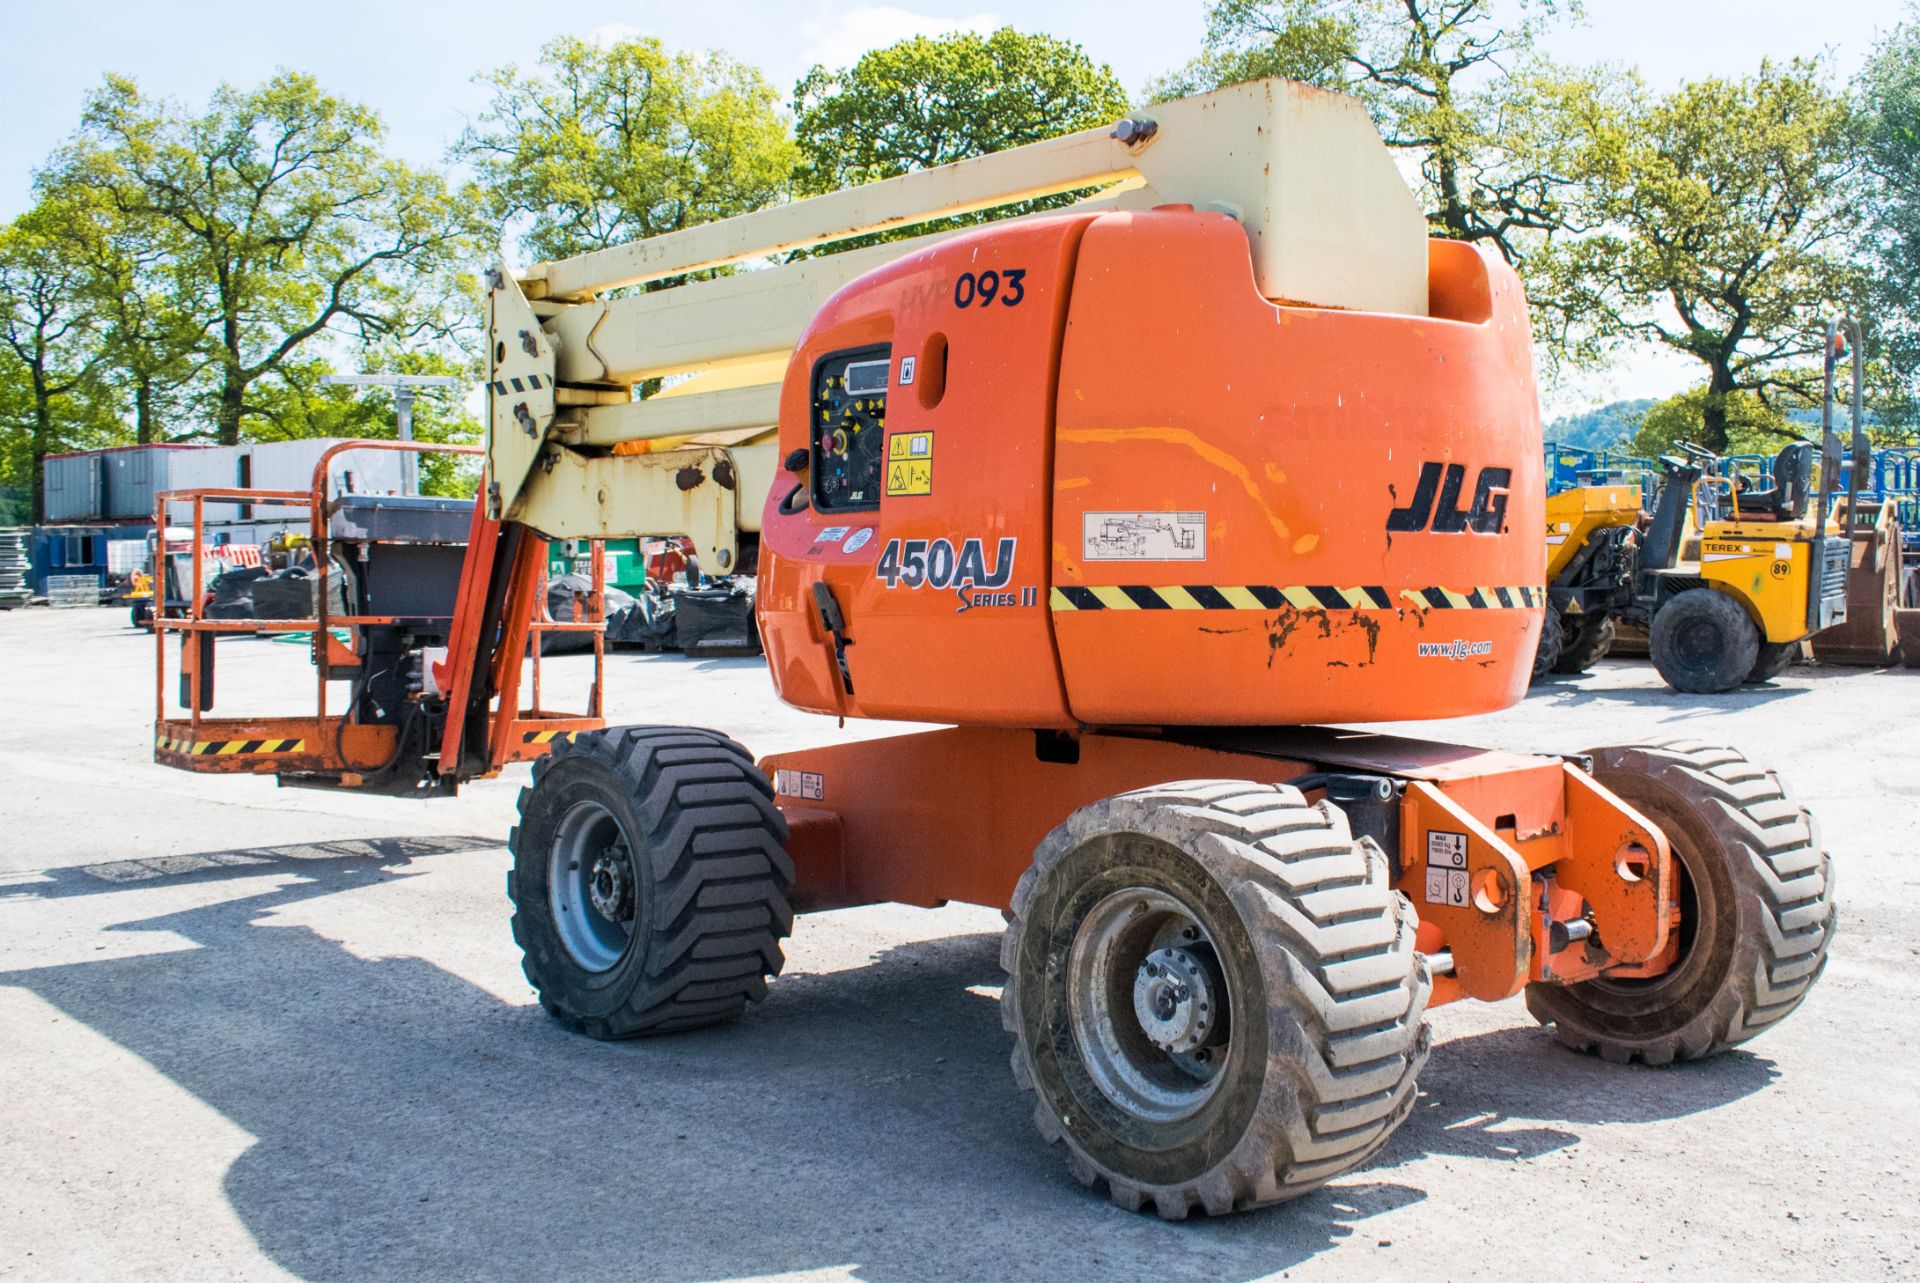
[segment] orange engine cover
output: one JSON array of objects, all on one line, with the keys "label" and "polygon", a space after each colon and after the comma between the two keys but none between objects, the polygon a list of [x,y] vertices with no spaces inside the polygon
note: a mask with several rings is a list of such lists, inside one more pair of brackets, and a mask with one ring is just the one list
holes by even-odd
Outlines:
[{"label": "orange engine cover", "polygon": [[1256,293],[1244,230],[1226,216],[1170,209],[1136,214],[1079,214],[995,226],[921,251],[851,283],[821,310],[790,365],[781,400],[780,452],[808,462],[778,476],[763,520],[759,612],[777,691],[798,708],[855,716],[1046,728],[1098,725],[1269,725],[1448,717],[1504,708],[1524,692],[1540,625],[1544,573],[1542,449],[1525,302],[1513,272],[1467,245],[1431,244],[1429,318],[1278,306]]}]

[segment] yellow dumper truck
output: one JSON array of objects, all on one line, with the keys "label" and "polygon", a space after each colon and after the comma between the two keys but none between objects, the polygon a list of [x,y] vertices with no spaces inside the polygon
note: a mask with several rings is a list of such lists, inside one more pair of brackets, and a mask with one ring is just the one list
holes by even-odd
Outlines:
[{"label": "yellow dumper truck", "polygon": [[[1826,404],[1818,485],[1815,481],[1816,446],[1809,442],[1793,442],[1778,452],[1769,478],[1717,475],[1711,453],[1689,448],[1689,458],[1664,457],[1664,480],[1650,514],[1641,514],[1639,486],[1609,483],[1579,487],[1548,498],[1546,510],[1549,607],[1533,674],[1582,671],[1607,651],[1618,618],[1647,629],[1651,660],[1667,684],[1681,691],[1714,694],[1775,677],[1790,663],[1801,640],[1846,620],[1851,531],[1860,508],[1855,491],[1868,449],[1862,423],[1857,333],[1850,334],[1855,366],[1852,469],[1845,468],[1833,423],[1833,379],[1843,321],[1829,324]],[[1683,560],[1680,554],[1697,532],[1699,556]]]}]

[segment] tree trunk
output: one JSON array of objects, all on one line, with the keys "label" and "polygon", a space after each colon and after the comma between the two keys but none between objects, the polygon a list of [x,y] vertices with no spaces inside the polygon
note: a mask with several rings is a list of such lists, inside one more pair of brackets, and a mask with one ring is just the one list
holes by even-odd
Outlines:
[{"label": "tree trunk", "polygon": [[45,475],[44,462],[52,440],[52,421],[50,399],[40,387],[35,388],[35,425],[31,435],[30,451],[31,483],[31,508],[32,520],[36,525],[45,523]]},{"label": "tree trunk", "polygon": [[1466,240],[1470,230],[1467,206],[1460,189],[1461,150],[1456,140],[1456,123],[1453,118],[1450,76],[1439,73],[1436,77],[1435,112],[1439,125],[1434,152],[1439,208],[1434,219],[1451,239]]},{"label": "tree trunk", "polygon": [[1702,410],[1702,438],[1698,444],[1718,454],[1726,453],[1729,443],[1728,418],[1728,400],[1736,386],[1732,373],[1723,362],[1716,361],[1712,365],[1707,397]]},{"label": "tree trunk", "polygon": [[136,443],[143,445],[154,444],[158,437],[156,426],[153,420],[153,397],[152,380],[144,376],[135,375],[134,403],[136,434]]},{"label": "tree trunk", "polygon": [[245,395],[245,384],[237,382],[230,373],[223,382],[216,412],[219,443],[223,445],[236,445],[240,443],[240,428]]},{"label": "tree trunk", "polygon": [[[240,328],[238,317],[228,308],[222,320],[221,342],[223,362],[223,377],[217,413],[218,439],[220,444],[231,446],[240,444],[240,428],[247,384],[242,375],[243,364],[241,354]],[[222,291],[224,299],[227,288],[225,271],[222,275]]]}]

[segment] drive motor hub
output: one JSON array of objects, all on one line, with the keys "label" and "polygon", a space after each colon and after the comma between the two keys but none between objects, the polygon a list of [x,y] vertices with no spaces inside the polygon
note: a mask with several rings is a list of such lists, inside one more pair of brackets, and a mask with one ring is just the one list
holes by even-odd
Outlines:
[{"label": "drive motor hub", "polygon": [[595,910],[610,922],[625,922],[633,917],[633,890],[627,853],[621,848],[615,847],[602,854],[594,861],[588,887],[590,900]]},{"label": "drive motor hub", "polygon": [[1190,1052],[1205,1043],[1217,1020],[1219,1008],[1207,967],[1193,951],[1180,947],[1165,947],[1148,954],[1137,969],[1133,992],[1134,1013],[1149,1040],[1163,1051],[1180,1055]]}]

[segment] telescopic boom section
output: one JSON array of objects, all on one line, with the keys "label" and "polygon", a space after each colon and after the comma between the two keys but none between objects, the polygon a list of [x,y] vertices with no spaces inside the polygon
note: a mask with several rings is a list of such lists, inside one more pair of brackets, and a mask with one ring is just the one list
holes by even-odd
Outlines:
[{"label": "telescopic boom section", "polygon": [[[1164,104],[1096,129],[512,272],[502,263],[489,278],[489,513],[557,537],[619,537],[670,532],[691,534],[709,565],[727,569],[738,530],[756,531],[773,460],[742,458],[741,444],[775,425],[787,358],[822,303],[858,276],[956,234],[952,231],[770,266],[771,257],[962,214],[1007,210],[1040,197],[1093,190],[1083,207],[1127,210],[1179,204],[1231,214],[1248,232],[1254,278],[1263,296],[1292,304],[1424,316],[1428,311],[1425,219],[1362,108],[1352,99],[1269,79]],[[635,401],[632,388],[645,379],[696,375],[648,401]],[[664,287],[669,280],[744,265],[734,274]],[[612,446],[653,442],[646,454],[610,453]],[[684,454],[689,438],[701,438],[702,460]],[[708,494],[716,475],[731,496]]]}]

